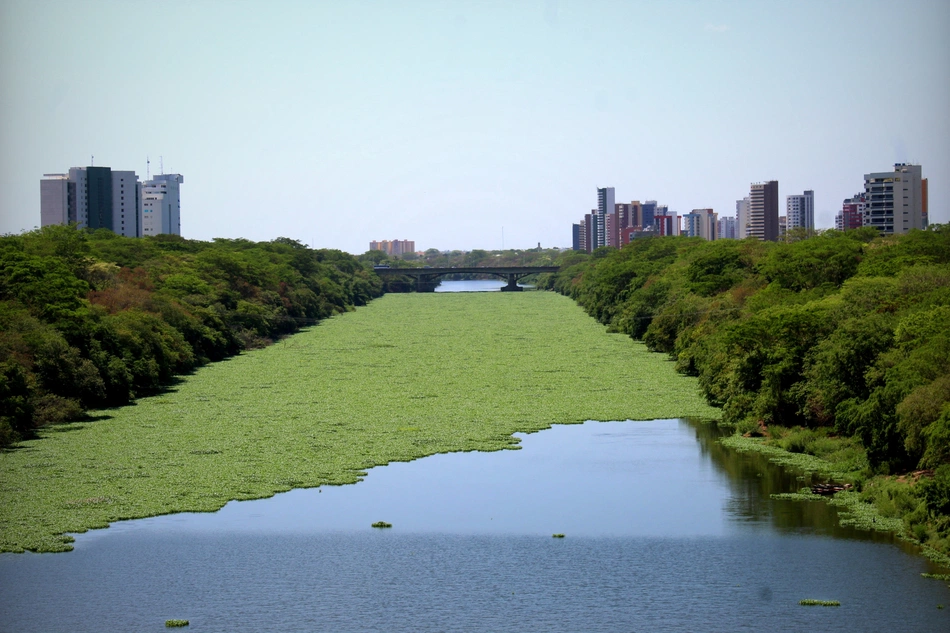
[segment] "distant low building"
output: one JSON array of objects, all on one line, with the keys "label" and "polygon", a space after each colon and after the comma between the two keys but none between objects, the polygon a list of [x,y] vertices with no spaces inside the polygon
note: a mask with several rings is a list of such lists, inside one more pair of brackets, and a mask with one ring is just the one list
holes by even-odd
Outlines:
[{"label": "distant low building", "polygon": [[370,250],[376,250],[385,252],[392,257],[415,252],[415,244],[413,240],[384,240],[382,241],[370,241]]}]

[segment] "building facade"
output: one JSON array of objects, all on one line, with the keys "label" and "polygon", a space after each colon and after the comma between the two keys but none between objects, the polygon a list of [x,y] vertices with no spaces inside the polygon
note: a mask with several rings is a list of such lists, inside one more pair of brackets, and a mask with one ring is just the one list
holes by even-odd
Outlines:
[{"label": "building facade", "polygon": [[723,216],[718,219],[717,224],[717,239],[736,239],[737,235],[736,230],[736,218],[731,216]]},{"label": "building facade", "polygon": [[707,240],[713,240],[718,239],[718,214],[711,208],[695,209],[688,214],[682,215],[682,234],[692,237],[701,237]]},{"label": "building facade", "polygon": [[183,182],[183,176],[179,174],[163,174],[143,183],[142,194],[142,234],[146,236],[161,234],[181,235],[180,222],[180,186]]},{"label": "building facade", "polygon": [[902,234],[914,229],[923,229],[927,227],[926,204],[925,197],[926,187],[921,176],[921,166],[902,163],[894,164],[894,171],[865,174],[865,206],[862,219],[862,226],[873,226],[882,234]]},{"label": "building facade", "polygon": [[415,244],[413,240],[385,240],[381,241],[370,241],[370,250],[376,250],[383,251],[392,256],[398,256],[404,254],[415,252]]},{"label": "building facade", "polygon": [[748,196],[736,201],[736,239],[742,239],[748,236],[749,212],[750,199]]},{"label": "building facade", "polygon": [[67,174],[45,174],[40,182],[41,196],[41,226],[75,223],[78,228],[100,229],[105,228],[125,237],[138,237],[163,233],[180,234],[180,188],[183,178],[180,174],[164,174],[142,184],[134,171],[113,170],[108,167],[72,167]]},{"label": "building facade", "polygon": [[779,201],[778,181],[773,180],[768,182],[754,183],[750,187],[749,206],[749,216],[747,227],[746,236],[755,238],[762,241],[777,241],[779,234]]},{"label": "building facade", "polygon": [[864,210],[865,210],[865,197],[863,193],[859,193],[854,196],[843,201],[841,211],[836,215],[835,222],[835,230],[847,230],[859,228],[862,226]]},{"label": "building facade", "polygon": [[790,231],[794,229],[804,229],[810,233],[814,231],[814,190],[805,190],[802,195],[790,195],[786,197],[786,230]]}]

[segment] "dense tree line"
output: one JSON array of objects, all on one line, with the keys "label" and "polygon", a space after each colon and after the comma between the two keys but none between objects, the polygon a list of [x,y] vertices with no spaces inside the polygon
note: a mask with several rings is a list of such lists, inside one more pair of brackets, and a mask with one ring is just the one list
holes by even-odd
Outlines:
[{"label": "dense tree line", "polygon": [[[823,434],[857,438],[865,449],[872,474],[903,473],[916,469],[937,469],[907,503],[926,496],[929,512],[945,515],[950,511],[950,227],[944,225],[899,236],[880,237],[871,228],[844,232],[834,231],[788,243],[765,243],[752,240],[705,241],[698,238],[662,237],[639,239],[621,249],[603,248],[589,255],[572,252],[561,257],[562,271],[541,280],[541,285],[572,297],[598,320],[645,343],[650,349],[670,354],[680,371],[697,376],[707,401],[722,408],[724,421],[749,434],[771,426],[821,430]],[[943,531],[950,529],[950,522],[943,516]]]},{"label": "dense tree line", "polygon": [[169,385],[175,375],[266,343],[319,320],[364,304],[383,293],[381,282],[371,269],[352,256],[336,250],[312,250],[286,237],[262,244],[240,239],[203,242],[167,235],[144,238],[123,238],[105,230],[87,232],[54,225],[22,235],[0,237],[0,447],[30,436],[39,426],[75,419],[88,409],[120,405]]}]

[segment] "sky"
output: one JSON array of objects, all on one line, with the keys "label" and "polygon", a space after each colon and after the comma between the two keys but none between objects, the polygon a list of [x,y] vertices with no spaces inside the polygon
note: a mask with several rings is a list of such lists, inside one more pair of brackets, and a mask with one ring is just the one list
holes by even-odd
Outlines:
[{"label": "sky", "polygon": [[778,180],[781,208],[787,195],[814,189],[817,227],[831,227],[843,199],[863,190],[863,174],[890,170],[895,162],[919,163],[928,179],[931,222],[950,222],[950,2],[873,0],[708,2],[564,1],[202,1],[0,0],[0,235],[39,226],[40,177],[90,163],[139,173],[182,173],[181,234],[191,239],[291,237],[311,246],[363,253],[371,240],[413,239],[418,250],[570,247],[571,226],[597,205],[596,187],[615,187],[617,202],[654,199],[681,214],[707,206],[729,216],[754,181]]}]

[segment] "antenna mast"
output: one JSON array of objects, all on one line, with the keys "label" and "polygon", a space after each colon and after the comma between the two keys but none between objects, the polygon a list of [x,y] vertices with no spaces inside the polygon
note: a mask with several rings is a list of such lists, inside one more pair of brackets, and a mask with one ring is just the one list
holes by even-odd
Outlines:
[{"label": "antenna mast", "polygon": [[146,180],[150,180],[150,161],[148,155],[147,157],[147,175]]},{"label": "antenna mast", "polygon": [[163,162],[163,156],[160,155],[160,164],[161,174],[164,175]]}]

